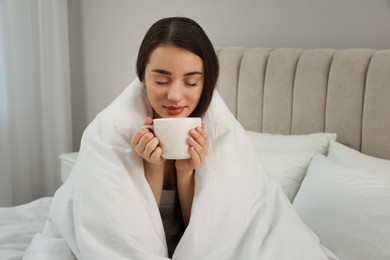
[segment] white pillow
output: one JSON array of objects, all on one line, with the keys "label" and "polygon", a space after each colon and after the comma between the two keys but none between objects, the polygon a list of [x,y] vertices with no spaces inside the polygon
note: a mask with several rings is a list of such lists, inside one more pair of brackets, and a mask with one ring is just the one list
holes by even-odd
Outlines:
[{"label": "white pillow", "polygon": [[247,131],[248,135],[252,140],[255,147],[257,151],[282,152],[308,152],[308,151],[316,153],[327,154],[330,142],[336,140],[337,135],[334,133],[316,133],[304,135],[288,135],[272,134],[255,132],[251,131]]},{"label": "white pillow", "polygon": [[366,155],[344,145],[334,141],[332,141],[329,148],[329,152],[328,157],[333,160],[345,166],[354,168],[374,174],[378,177],[390,183],[390,161],[371,156]]},{"label": "white pillow", "polygon": [[310,163],[307,174],[295,199],[293,205],[302,219],[320,236],[321,242],[343,260],[365,260],[369,259],[384,260],[390,259],[390,184],[369,173],[340,165],[336,162],[322,155],[316,155]]},{"label": "white pillow", "polygon": [[286,195],[290,202],[292,202],[300,186],[302,181],[305,176],[307,169],[311,159],[315,154],[312,152],[295,152],[297,153],[289,152],[278,153],[276,152],[262,152],[258,152],[259,158],[267,174],[279,184]]},{"label": "white pillow", "polygon": [[317,133],[305,135],[277,135],[247,131],[248,136],[250,137],[254,145],[259,160],[260,160],[269,176],[279,184],[291,203],[292,202],[297,192],[306,173],[306,171],[312,157],[316,154],[327,154],[328,149],[330,142],[336,140],[336,134],[330,133]]}]

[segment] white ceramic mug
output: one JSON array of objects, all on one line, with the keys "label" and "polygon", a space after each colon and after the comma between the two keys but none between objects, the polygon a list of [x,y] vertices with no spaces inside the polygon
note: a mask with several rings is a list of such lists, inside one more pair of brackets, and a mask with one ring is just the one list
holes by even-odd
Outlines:
[{"label": "white ceramic mug", "polygon": [[143,126],[152,130],[160,142],[160,146],[162,150],[162,157],[165,159],[186,159],[190,158],[188,141],[189,135],[190,130],[202,125],[201,124],[201,117],[188,117],[186,118],[163,118],[153,119],[153,125]]}]

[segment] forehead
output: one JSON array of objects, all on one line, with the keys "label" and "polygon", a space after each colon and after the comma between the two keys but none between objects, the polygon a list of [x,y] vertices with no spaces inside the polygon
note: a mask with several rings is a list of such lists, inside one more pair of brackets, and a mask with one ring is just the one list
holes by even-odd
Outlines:
[{"label": "forehead", "polygon": [[163,44],[156,47],[151,53],[148,60],[146,67],[147,70],[153,70],[160,69],[172,72],[179,72],[186,73],[196,71],[203,72],[203,62],[201,58],[195,54],[189,51],[182,48],[176,47],[171,45],[167,45]]}]

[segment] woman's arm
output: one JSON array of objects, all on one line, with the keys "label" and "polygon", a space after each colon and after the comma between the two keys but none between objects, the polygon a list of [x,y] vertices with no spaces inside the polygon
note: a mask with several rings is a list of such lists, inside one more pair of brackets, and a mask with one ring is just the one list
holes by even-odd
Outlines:
[{"label": "woman's arm", "polygon": [[192,203],[194,195],[195,181],[195,171],[202,163],[206,157],[208,152],[208,138],[206,133],[204,129],[204,123],[202,126],[197,128],[190,131],[190,136],[188,140],[189,150],[191,157],[190,159],[181,160],[177,160],[175,164],[177,174],[177,184],[179,197],[182,210],[182,213],[185,224],[188,225],[190,219]]},{"label": "woman's arm", "polygon": [[194,170],[189,170],[191,171],[181,171],[183,172],[177,171],[177,186],[180,203],[184,222],[186,226],[188,225],[190,217],[192,204],[194,193]]},{"label": "woman's arm", "polygon": [[150,186],[158,206],[160,206],[161,197],[162,193],[164,178],[164,164],[158,165],[152,164],[144,160],[144,165],[145,177],[147,180]]},{"label": "woman's arm", "polygon": [[[152,190],[154,196],[158,205],[160,204],[164,178],[164,170],[165,160],[161,157],[162,151],[159,145],[159,141],[157,137],[147,128],[141,128],[135,132],[132,138],[131,142],[131,146],[137,154],[143,158],[145,179],[146,178]],[[144,122],[145,125],[151,125],[154,121],[149,117],[147,117]]]}]

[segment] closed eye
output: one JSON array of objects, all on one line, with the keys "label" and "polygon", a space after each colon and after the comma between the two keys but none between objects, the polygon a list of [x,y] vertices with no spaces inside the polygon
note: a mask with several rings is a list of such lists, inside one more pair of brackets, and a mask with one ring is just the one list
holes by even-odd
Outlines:
[{"label": "closed eye", "polygon": [[190,87],[194,87],[198,86],[198,82],[194,82],[196,83],[185,83],[186,85]]},{"label": "closed eye", "polygon": [[154,83],[158,85],[165,85],[169,83],[169,81],[161,81],[155,80]]}]

